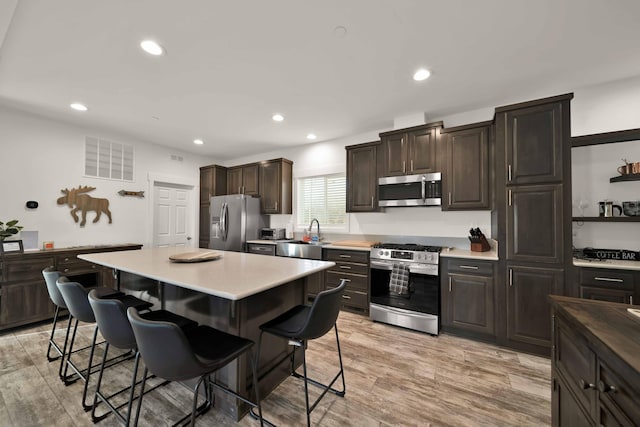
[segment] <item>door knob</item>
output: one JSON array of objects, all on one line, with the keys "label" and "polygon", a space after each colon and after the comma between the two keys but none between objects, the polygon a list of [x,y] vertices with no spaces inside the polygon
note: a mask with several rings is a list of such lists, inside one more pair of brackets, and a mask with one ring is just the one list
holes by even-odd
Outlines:
[{"label": "door knob", "polygon": [[189,241],[192,239],[189,235],[187,238],[188,242]]}]

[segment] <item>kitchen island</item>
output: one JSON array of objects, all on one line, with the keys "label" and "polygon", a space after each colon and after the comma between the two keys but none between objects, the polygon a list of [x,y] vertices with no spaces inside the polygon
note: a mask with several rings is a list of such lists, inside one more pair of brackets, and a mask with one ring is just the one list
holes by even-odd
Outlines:
[{"label": "kitchen island", "polygon": [[[208,252],[204,249],[166,248],[155,248],[113,253],[81,254],[79,258],[114,269],[120,290],[154,303],[155,308],[163,308],[221,330],[257,341],[259,334],[259,325],[275,317],[296,305],[305,303],[307,280],[315,280],[314,276],[336,264],[331,262],[289,258],[273,257],[238,252],[216,251],[220,257],[211,261],[191,263],[176,263],[169,260],[170,256],[186,252]],[[263,339],[258,370],[261,398],[265,397],[289,375],[290,362],[287,356],[289,349],[286,341],[267,334]],[[251,398],[251,369],[248,361],[244,357],[238,362],[233,362],[217,374],[218,380],[245,396]],[[247,406],[234,401],[224,394],[217,394],[216,407],[225,411],[236,421],[248,411]]]}]

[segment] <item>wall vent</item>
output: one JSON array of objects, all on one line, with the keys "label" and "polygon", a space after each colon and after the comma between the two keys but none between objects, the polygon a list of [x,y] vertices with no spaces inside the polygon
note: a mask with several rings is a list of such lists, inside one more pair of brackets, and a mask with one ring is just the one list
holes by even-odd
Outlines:
[{"label": "wall vent", "polygon": [[171,160],[176,161],[182,162],[183,161],[183,157],[182,156],[174,155],[172,154],[171,156]]},{"label": "wall vent", "polygon": [[85,176],[102,178],[121,181],[134,181],[134,153],[133,146],[87,136],[85,139]]}]

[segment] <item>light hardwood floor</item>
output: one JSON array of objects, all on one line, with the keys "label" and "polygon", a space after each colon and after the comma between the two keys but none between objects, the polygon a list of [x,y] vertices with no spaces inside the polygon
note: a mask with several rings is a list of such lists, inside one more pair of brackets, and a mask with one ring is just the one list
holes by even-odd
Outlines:
[{"label": "light hardwood floor", "polygon": [[[444,334],[436,337],[373,322],[362,316],[341,312],[338,323],[348,391],[344,399],[328,394],[312,414],[312,424],[326,426],[388,426],[392,425],[447,426],[550,426],[551,416],[550,360]],[[81,381],[65,387],[57,376],[58,362],[47,362],[45,355],[49,324],[0,334],[0,426],[93,426],[89,413],[85,413],[80,404],[82,385]],[[171,424],[189,411],[192,394],[180,384],[168,384],[145,396],[139,425],[157,427]],[[264,416],[280,426],[305,425],[304,404],[304,388],[301,380],[290,377],[262,402]],[[325,379],[337,371],[337,357],[334,334],[330,334],[309,344],[308,358],[310,376]],[[214,408],[196,421],[198,425],[225,425],[258,426],[258,422],[246,416],[237,424]],[[116,387],[128,381],[131,366],[125,363],[108,371],[108,387]],[[88,343],[94,326],[87,325],[80,328],[82,342]],[[121,425],[110,415],[99,426]],[[311,387],[312,396],[317,396],[316,388]]]}]

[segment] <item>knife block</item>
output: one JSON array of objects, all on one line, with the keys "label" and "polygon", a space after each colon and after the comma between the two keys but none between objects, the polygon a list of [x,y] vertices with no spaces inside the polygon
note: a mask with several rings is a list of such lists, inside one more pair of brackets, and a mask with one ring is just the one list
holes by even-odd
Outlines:
[{"label": "knife block", "polygon": [[478,242],[471,242],[471,245],[470,250],[473,252],[482,252],[489,251],[491,248],[487,240],[484,236],[480,236],[480,238]]}]

